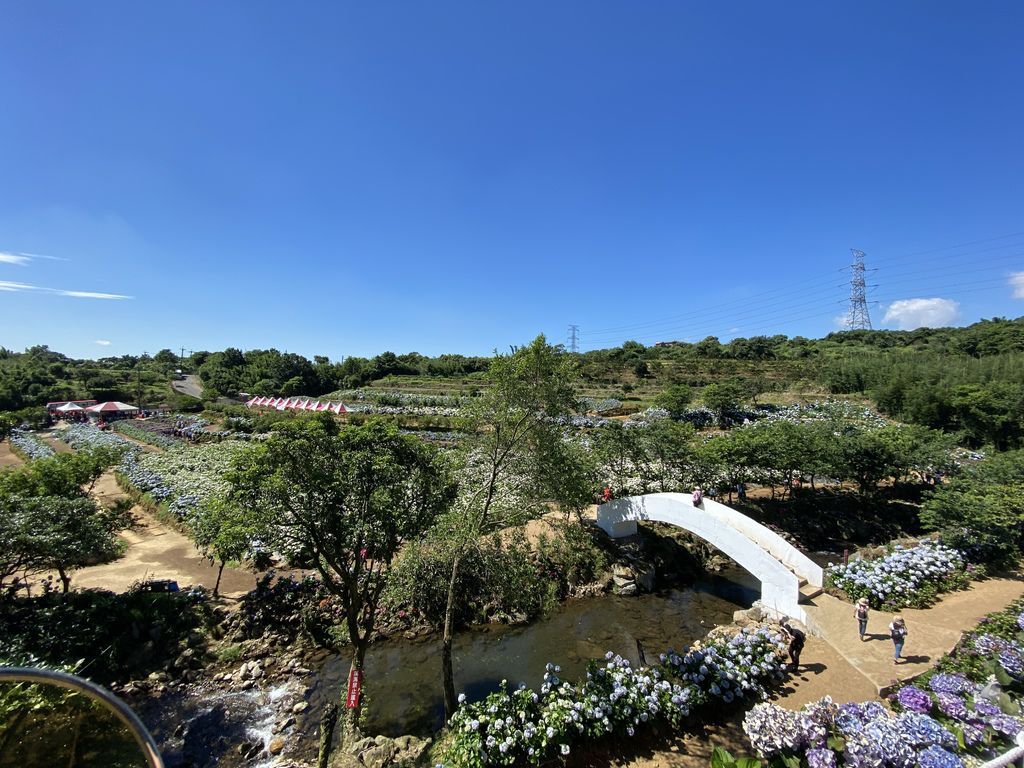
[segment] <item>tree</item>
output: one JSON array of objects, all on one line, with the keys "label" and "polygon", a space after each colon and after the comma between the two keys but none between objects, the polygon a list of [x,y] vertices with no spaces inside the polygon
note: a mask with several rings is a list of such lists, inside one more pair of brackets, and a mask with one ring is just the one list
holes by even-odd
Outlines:
[{"label": "tree", "polygon": [[[336,423],[328,417],[286,424],[265,443],[242,456],[231,477],[230,502],[253,509],[261,536],[293,559],[306,559],[318,571],[326,588],[340,600],[345,612],[346,627],[352,650],[350,674],[362,670],[388,568],[403,543],[421,537],[454,497],[454,487],[434,449],[412,436],[400,434],[395,427],[373,422],[339,432]],[[360,705],[347,711],[352,729],[358,721]]]},{"label": "tree", "polygon": [[678,419],[682,417],[693,400],[693,390],[689,385],[682,383],[677,383],[670,386],[656,397],[656,404],[669,412],[673,419]]},{"label": "tree", "polygon": [[241,560],[251,551],[256,533],[256,519],[244,508],[233,505],[222,499],[212,499],[201,505],[188,517],[186,521],[196,545],[204,556],[213,564],[219,563],[217,577],[213,590],[214,597],[218,595],[223,571],[227,562],[231,560]]},{"label": "tree", "polygon": [[720,424],[724,423],[726,413],[738,409],[743,400],[744,394],[740,387],[735,382],[721,382],[707,385],[702,392],[702,400],[707,407],[716,413]]},{"label": "tree", "polygon": [[65,498],[52,496],[34,497],[3,495],[0,500],[0,525],[4,530],[5,546],[4,565],[0,566],[0,585],[5,577],[54,570],[58,572],[65,593],[69,592],[72,570],[113,558],[119,553],[115,531],[124,527],[124,519],[111,511],[100,509],[93,500],[85,497]]},{"label": "tree", "polygon": [[495,355],[487,371],[488,387],[469,404],[462,428],[473,437],[464,452],[459,496],[452,513],[445,518],[446,529],[455,547],[447,596],[442,639],[442,671],[446,714],[452,715],[457,707],[452,652],[459,575],[464,553],[487,534],[521,521],[547,508],[544,503],[552,499],[568,511],[580,509],[593,498],[593,483],[580,453],[565,439],[558,421],[578,408],[575,384],[578,375],[574,358],[561,353],[540,335],[530,345],[518,348],[510,355]]},{"label": "tree", "polygon": [[962,475],[938,487],[924,504],[919,518],[926,529],[941,532],[945,542],[964,551],[973,562],[987,562],[1004,565],[1017,562],[1024,543],[1024,451],[1019,450],[996,455],[968,468]]}]

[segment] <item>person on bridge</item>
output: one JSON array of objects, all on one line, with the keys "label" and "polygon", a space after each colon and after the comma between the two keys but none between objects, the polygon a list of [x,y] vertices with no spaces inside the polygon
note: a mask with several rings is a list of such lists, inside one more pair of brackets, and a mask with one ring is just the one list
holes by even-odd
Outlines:
[{"label": "person on bridge", "polygon": [[805,644],[806,636],[803,632],[784,621],[780,626],[783,632],[784,638],[788,643],[788,652],[790,660],[789,670],[794,672],[798,669],[800,661],[800,656]]},{"label": "person on bridge", "polygon": [[869,610],[869,603],[868,598],[862,596],[858,601],[855,607],[854,615],[858,622],[859,628],[859,635],[862,642],[866,639],[865,635],[867,626]]},{"label": "person on bridge", "polygon": [[902,659],[902,651],[907,633],[908,634],[906,625],[904,619],[900,616],[896,614],[889,626],[890,636],[894,645],[894,651],[893,664],[899,664]]},{"label": "person on bridge", "polygon": [[696,487],[692,495],[692,502],[695,507],[699,507],[702,503],[703,499],[702,491],[700,487]]}]

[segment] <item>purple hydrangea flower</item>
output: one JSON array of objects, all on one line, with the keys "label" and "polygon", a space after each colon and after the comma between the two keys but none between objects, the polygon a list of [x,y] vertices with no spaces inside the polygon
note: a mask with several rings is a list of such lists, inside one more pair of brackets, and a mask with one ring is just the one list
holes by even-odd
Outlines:
[{"label": "purple hydrangea flower", "polygon": [[998,653],[998,659],[1000,664],[1007,673],[1016,678],[1024,677],[1024,659],[1019,653],[1014,650],[1006,650]]},{"label": "purple hydrangea flower", "polygon": [[940,711],[947,716],[962,721],[967,719],[968,713],[965,703],[959,696],[951,693],[937,693],[936,698],[938,705]]},{"label": "purple hydrangea flower", "polygon": [[873,701],[859,703],[848,703],[840,705],[835,719],[837,727],[845,735],[850,735],[861,732],[865,724],[880,716],[885,715],[885,709],[879,702]]},{"label": "purple hydrangea flower", "polygon": [[825,748],[810,749],[806,753],[806,757],[809,768],[836,768],[836,755],[832,750]]},{"label": "purple hydrangea flower", "polygon": [[1024,612],[1022,612],[1018,615],[1017,619],[1017,623],[1019,628],[1020,627],[1023,631],[1024,629]]},{"label": "purple hydrangea flower", "polygon": [[921,768],[964,768],[964,763],[957,755],[937,745],[932,745],[918,753],[918,761]]},{"label": "purple hydrangea flower", "polygon": [[955,694],[972,693],[978,691],[978,686],[966,678],[963,674],[955,673],[937,673],[931,677],[928,684],[931,689],[938,693],[951,693]]},{"label": "purple hydrangea flower", "polygon": [[1022,730],[1024,730],[1024,722],[1019,718],[1003,714],[997,714],[988,718],[987,723],[993,730],[1010,737],[1015,737]]},{"label": "purple hydrangea flower", "polygon": [[989,716],[1002,714],[1001,709],[990,702],[980,698],[975,698],[973,705],[973,709],[976,714],[984,716]]},{"label": "purple hydrangea flower", "polygon": [[985,633],[978,636],[974,639],[973,645],[975,650],[979,653],[986,655],[994,655],[1007,650],[1012,650],[1012,646],[1008,641],[993,635]]},{"label": "purple hydrangea flower", "polygon": [[930,711],[932,707],[932,701],[930,695],[926,692],[912,685],[908,685],[900,689],[897,694],[896,699],[903,708],[912,712],[921,713],[926,713]]}]

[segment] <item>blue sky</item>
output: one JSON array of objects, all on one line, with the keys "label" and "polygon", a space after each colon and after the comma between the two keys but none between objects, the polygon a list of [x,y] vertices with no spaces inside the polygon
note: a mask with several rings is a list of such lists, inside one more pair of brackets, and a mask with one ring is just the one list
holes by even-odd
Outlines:
[{"label": "blue sky", "polygon": [[1024,9],[1020,2],[755,2],[279,3],[219,2],[4,2],[0,79],[0,345],[17,350],[40,342],[78,357],[176,348],[270,347],[333,357],[382,351],[485,354],[543,333],[564,342],[569,323],[580,325],[583,348],[657,339],[785,333],[819,336],[837,327],[851,246],[867,252],[876,328],[1024,315],[1024,237],[1024,46],[1019,45]]}]

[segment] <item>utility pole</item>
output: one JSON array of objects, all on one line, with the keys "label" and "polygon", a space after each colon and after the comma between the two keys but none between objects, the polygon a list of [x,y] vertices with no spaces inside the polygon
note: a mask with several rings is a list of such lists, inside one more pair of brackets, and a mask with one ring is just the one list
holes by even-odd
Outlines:
[{"label": "utility pole", "polygon": [[569,348],[572,353],[577,353],[579,350],[579,326],[573,324],[569,326]]},{"label": "utility pole", "polygon": [[854,259],[851,269],[852,271],[850,284],[851,288],[850,295],[850,308],[847,320],[847,327],[852,330],[871,330],[872,326],[868,310],[868,303],[866,297],[865,268],[864,261],[865,253],[857,249],[851,249]]}]

